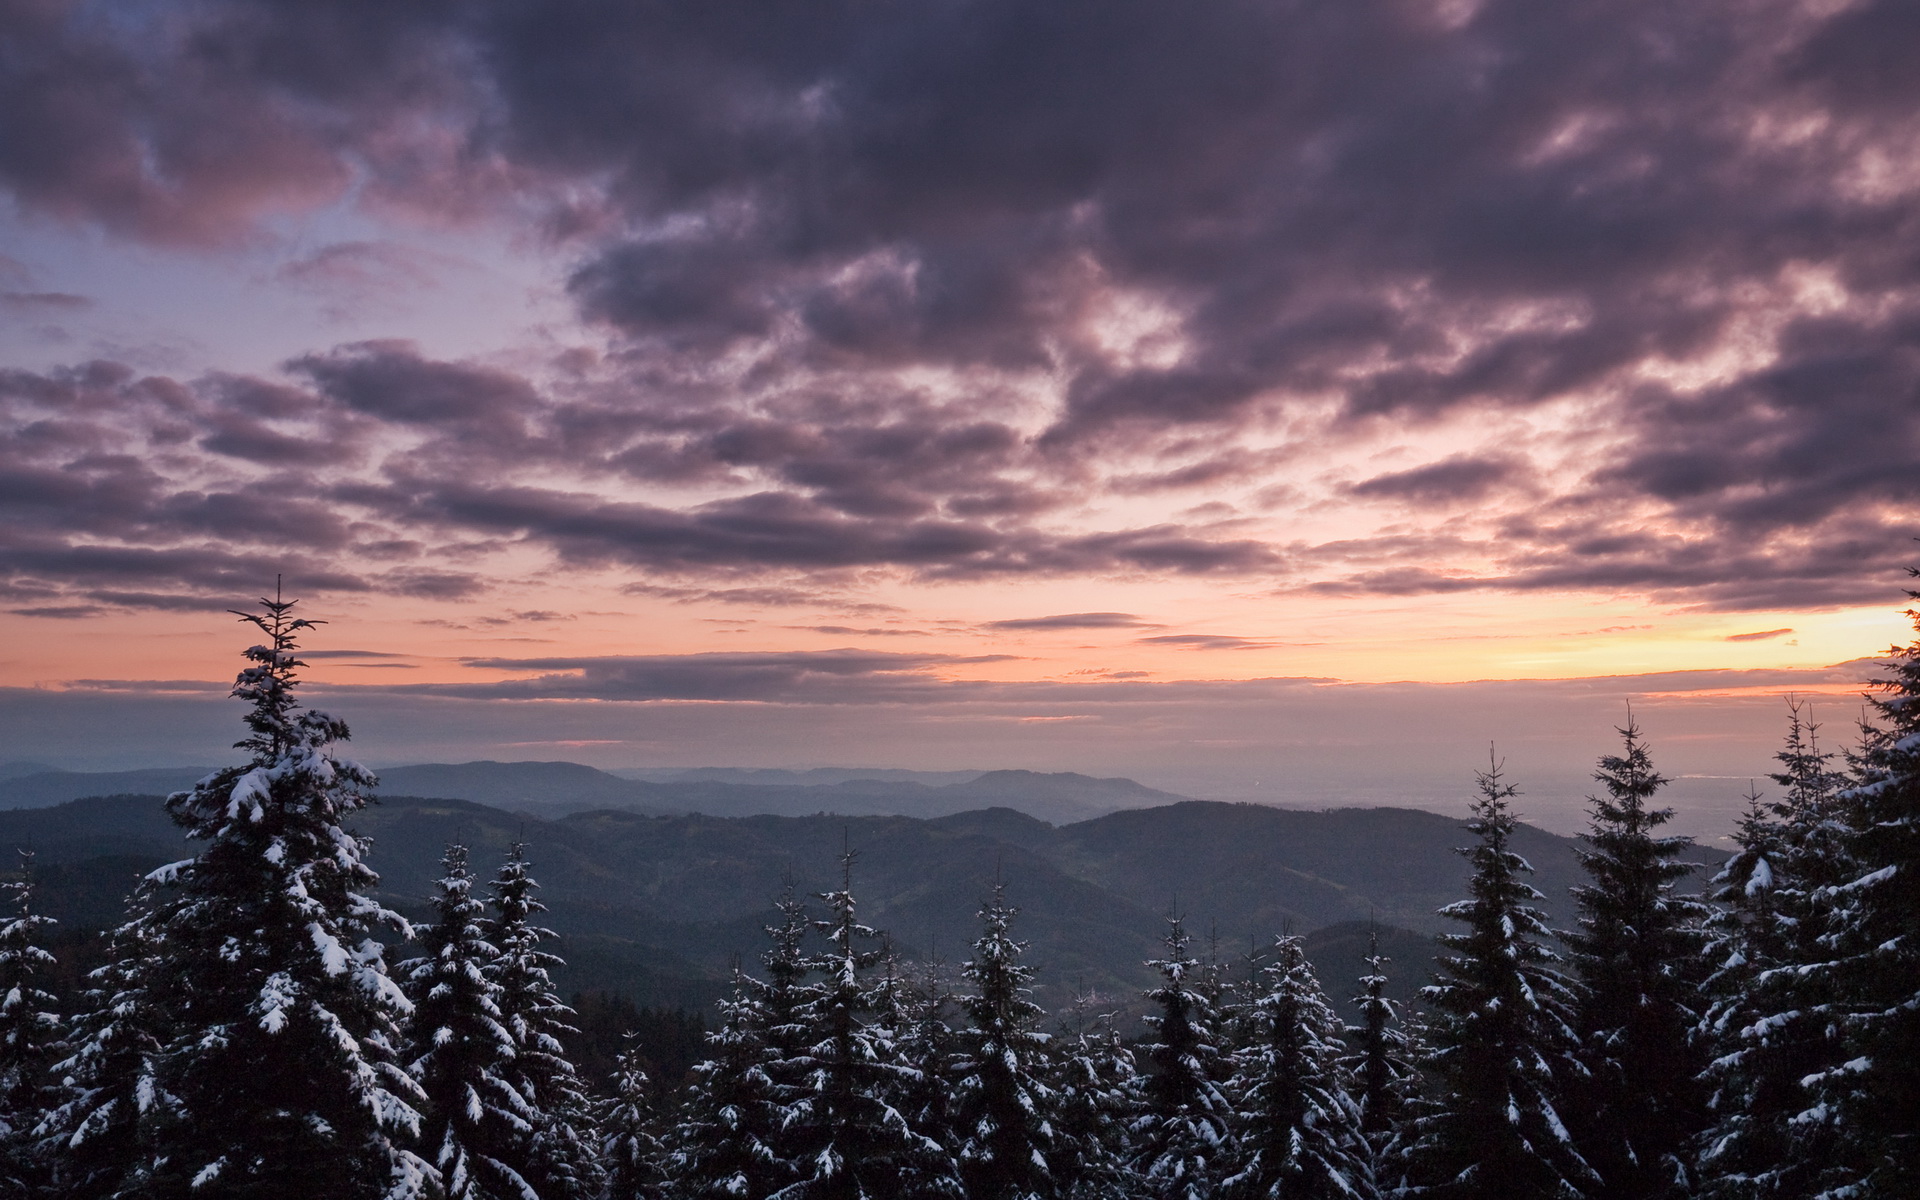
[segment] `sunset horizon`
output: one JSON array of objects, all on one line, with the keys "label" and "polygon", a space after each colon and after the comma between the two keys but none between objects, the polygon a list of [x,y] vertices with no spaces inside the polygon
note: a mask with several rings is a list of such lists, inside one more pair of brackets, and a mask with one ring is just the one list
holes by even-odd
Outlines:
[{"label": "sunset horizon", "polygon": [[220,762],[238,608],[281,577],[315,620],[308,692],[348,719],[369,762],[565,759],[602,767],[799,766],[1064,770],[1131,777],[1180,794],[1294,804],[1463,804],[1490,742],[1509,758],[1555,828],[1577,826],[1588,775],[1633,703],[1691,829],[1718,837],[1770,766],[1793,693],[1844,743],[1881,653],[1910,635],[1900,611],[1916,526],[1915,182],[1895,77],[1871,67],[1912,32],[1883,6],[1766,6],[1765,20],[1638,10],[1544,24],[1521,6],[1411,2],[1293,18],[1284,4],[1183,18],[1145,6],[1110,20],[991,4],[937,17],[845,6],[754,24],[641,10],[253,19],[221,3],[96,20],[59,3],[22,9],[17,137],[0,157],[0,505],[0,759],[86,769]]}]

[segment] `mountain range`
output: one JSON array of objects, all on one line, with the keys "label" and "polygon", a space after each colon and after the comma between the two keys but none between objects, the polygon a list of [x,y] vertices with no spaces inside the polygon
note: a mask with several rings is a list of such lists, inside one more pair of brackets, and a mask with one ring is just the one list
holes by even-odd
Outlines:
[{"label": "mountain range", "polygon": [[[1002,804],[1055,823],[1078,821],[1122,809],[1168,804],[1184,799],[1125,779],[1099,779],[1077,774],[1022,771],[920,772],[826,768],[803,771],[746,770],[721,768],[613,773],[570,762],[481,762],[458,764],[418,764],[380,770],[382,794],[456,798],[548,817],[601,808],[665,815],[696,813],[719,816],[834,814],[934,817]],[[210,768],[169,768],[103,773],[62,771],[35,764],[0,765],[0,809],[43,807],[82,797],[115,794],[163,794],[193,786]]]},{"label": "mountain range", "polygon": [[[1393,992],[1405,998],[1427,978],[1433,935],[1450,925],[1434,909],[1463,896],[1467,864],[1453,849],[1472,840],[1455,819],[1412,809],[1285,810],[1255,805],[1181,801],[1056,824],[1003,805],[927,817],[853,814],[716,816],[607,807],[542,816],[526,803],[510,808],[463,799],[389,795],[355,819],[390,904],[421,916],[448,840],[469,843],[477,867],[486,871],[517,838],[527,842],[569,964],[564,986],[619,991],[645,1004],[698,1006],[717,994],[733,961],[754,969],[775,898],[789,881],[803,897],[839,884],[842,852],[853,852],[853,885],[864,922],[887,929],[907,959],[959,961],[975,934],[974,912],[997,878],[1022,912],[1015,932],[1030,943],[1042,1003],[1054,1008],[1088,990],[1123,1008],[1149,983],[1169,912],[1183,914],[1199,949],[1232,964],[1285,929],[1302,933],[1332,995],[1350,995],[1370,924],[1395,960]],[[103,928],[119,918],[119,900],[146,869],[192,853],[154,795],[120,795],[0,811],[0,843],[37,851],[41,909],[72,927]],[[1548,910],[1562,924],[1572,918],[1567,889],[1581,878],[1573,840],[1523,825],[1513,847],[1531,861]],[[938,793],[1024,773],[996,771],[959,785],[921,786]],[[1702,847],[1695,857],[1705,864],[1724,856]]]}]

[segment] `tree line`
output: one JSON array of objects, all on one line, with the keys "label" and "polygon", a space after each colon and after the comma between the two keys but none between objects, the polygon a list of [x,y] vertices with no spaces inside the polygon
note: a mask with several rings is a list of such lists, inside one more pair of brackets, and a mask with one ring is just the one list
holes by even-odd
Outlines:
[{"label": "tree line", "polygon": [[[1236,965],[1196,953],[1182,919],[1170,914],[1141,1037],[1086,998],[1053,1021],[1036,1004],[1004,886],[994,884],[957,981],[902,960],[858,915],[850,851],[838,889],[779,898],[757,972],[737,968],[701,1061],[678,1088],[651,1079],[631,1045],[598,1095],[566,1054],[572,1011],[557,998],[527,855],[517,843],[482,890],[463,845],[448,846],[429,921],[413,926],[369,897],[377,883],[347,825],[374,779],[330,752],[346,726],[295,701],[298,632],[313,626],[278,598],[244,617],[266,634],[234,688],[249,707],[246,761],[166,801],[201,852],[147,876],[77,1012],[61,1015],[46,990],[48,920],[31,912],[31,878],[13,886],[19,914],[0,924],[0,1194],[23,1197],[455,1200],[1548,1200],[1892,1200],[1920,1194],[1920,641],[1900,650],[1853,748],[1825,751],[1803,709],[1793,704],[1772,800],[1752,792],[1731,857],[1702,896],[1685,894],[1687,839],[1663,834],[1662,778],[1630,720],[1619,753],[1600,760],[1571,928],[1554,931],[1512,842],[1516,789],[1490,760],[1471,811],[1470,878],[1416,1011],[1400,1012],[1376,947],[1343,1021],[1291,932]],[[389,964],[386,937],[413,942],[418,953]]]}]

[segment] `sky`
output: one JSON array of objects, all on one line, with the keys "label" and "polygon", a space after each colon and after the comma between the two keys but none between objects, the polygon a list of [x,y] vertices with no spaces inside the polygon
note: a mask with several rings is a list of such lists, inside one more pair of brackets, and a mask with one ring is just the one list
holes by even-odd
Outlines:
[{"label": "sky", "polygon": [[1577,827],[1587,776],[1633,708],[1692,828],[1721,831],[1780,739],[1788,694],[1807,696],[1838,746],[1884,651],[1912,637],[1903,609],[1920,495],[1920,9],[1896,2],[1411,0],[657,2],[0,0],[0,757],[88,769],[221,761],[238,725],[225,691],[249,638],[229,611],[282,584],[314,620],[309,693],[348,721],[368,762],[565,759],[607,766],[1017,767],[1127,776],[1189,794],[1298,803],[1462,803],[1491,743],[1545,824]]}]

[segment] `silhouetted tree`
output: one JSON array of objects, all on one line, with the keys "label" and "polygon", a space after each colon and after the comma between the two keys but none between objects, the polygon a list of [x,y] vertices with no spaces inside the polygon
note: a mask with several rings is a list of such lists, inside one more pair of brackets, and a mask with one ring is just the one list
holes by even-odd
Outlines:
[{"label": "silhouetted tree", "polygon": [[1696,899],[1677,894],[1674,886],[1696,868],[1677,859],[1691,844],[1689,838],[1656,834],[1673,812],[1648,803],[1668,781],[1656,772],[1632,720],[1621,732],[1624,753],[1602,757],[1595,776],[1607,794],[1589,798],[1591,819],[1580,861],[1592,881],[1572,891],[1579,914],[1578,929],[1563,935],[1580,984],[1575,1023],[1587,1071],[1577,1132],[1583,1155],[1602,1178],[1595,1200],[1650,1200],[1687,1195],[1692,1189],[1692,1142],[1709,1120],[1701,1076],[1706,1060],[1693,1034],[1701,1019],[1706,907]]}]

